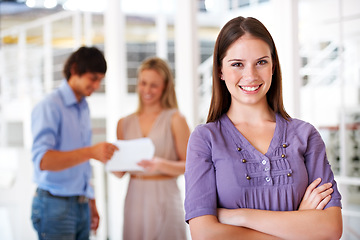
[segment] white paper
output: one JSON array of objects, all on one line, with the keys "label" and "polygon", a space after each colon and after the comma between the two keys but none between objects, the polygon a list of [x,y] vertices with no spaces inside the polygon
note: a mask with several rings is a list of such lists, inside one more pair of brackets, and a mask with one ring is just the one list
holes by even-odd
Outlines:
[{"label": "white paper", "polygon": [[155,152],[155,148],[153,143],[150,138],[138,138],[140,139],[126,140],[119,140],[113,144],[119,148],[119,150],[115,151],[112,158],[106,163],[106,171],[143,171],[145,170],[141,167],[136,164],[142,160],[147,159],[149,160],[153,158]]}]

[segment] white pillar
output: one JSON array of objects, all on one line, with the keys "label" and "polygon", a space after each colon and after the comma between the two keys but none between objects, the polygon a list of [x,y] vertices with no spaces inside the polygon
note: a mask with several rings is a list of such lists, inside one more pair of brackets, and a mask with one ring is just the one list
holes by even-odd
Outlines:
[{"label": "white pillar", "polygon": [[197,100],[198,96],[199,76],[197,71],[199,64],[199,42],[197,36],[197,1],[189,0],[177,0],[176,3],[175,30],[175,64],[176,74],[175,78],[178,101],[180,110],[185,116],[192,130],[198,122],[197,120],[198,116],[196,106],[199,104]]},{"label": "white pillar", "polygon": [[5,89],[12,89],[7,87],[9,83],[9,80],[5,73],[6,66],[5,63],[5,52],[4,47],[0,49],[0,80],[1,78],[0,85],[0,148],[4,148],[6,146],[7,134],[6,123],[4,113],[5,99],[6,101]]},{"label": "white pillar", "polygon": [[[106,76],[106,106],[107,110],[106,117],[106,122],[107,140],[113,143],[116,139],[116,130],[117,122],[122,115],[127,93],[127,70],[125,28],[125,16],[121,8],[121,0],[107,0],[107,7],[105,11],[105,17],[104,21],[105,29],[105,56],[107,60],[108,68]],[[125,181],[120,181],[110,174],[106,174],[108,184],[107,187],[107,209],[108,215],[108,239],[122,239],[123,211],[123,200],[126,189],[126,185]]]},{"label": "white pillar", "polygon": [[33,107],[34,107],[33,98],[32,98],[30,93],[28,93],[28,94],[24,96],[23,107],[22,120],[23,118],[23,141],[25,150],[27,150],[31,151],[31,149],[33,142],[31,128],[31,115]]},{"label": "white pillar", "polygon": [[93,28],[92,21],[92,13],[90,12],[84,12],[83,15],[83,19],[84,37],[84,42],[86,46],[92,46],[93,42],[92,40],[93,36],[92,26]]},{"label": "white pillar", "polygon": [[26,61],[27,57],[27,37],[26,30],[22,29],[19,34],[18,43],[18,56],[17,63],[18,61],[17,75],[17,79],[15,83],[16,94],[15,98],[18,98],[22,96],[27,91],[26,86],[27,80],[26,82],[27,72],[26,66],[27,67]]},{"label": "white pillar", "polygon": [[158,0],[158,13],[157,13],[155,21],[157,34],[156,53],[157,56],[163,59],[167,60],[168,58],[168,50],[167,23],[167,19],[165,11],[163,8],[164,4],[164,0]]},{"label": "white pillar", "polygon": [[116,140],[116,128],[117,122],[122,115],[123,106],[127,93],[127,63],[126,56],[127,50],[126,50],[125,27],[125,16],[121,10],[121,1],[117,0],[108,0],[108,6],[105,15],[104,23],[105,25],[105,55],[107,62],[108,69],[106,75],[106,84],[107,120],[107,138],[110,142]]},{"label": "white pillar", "polygon": [[[345,178],[349,175],[350,161],[348,150],[348,139],[346,128],[347,123],[346,116],[346,106],[345,99],[346,89],[343,87],[346,86],[344,72],[345,67],[344,66],[344,29],[343,2],[340,0],[337,1],[338,7],[338,28],[339,56],[340,64],[339,68],[342,71],[339,71],[340,89],[340,108],[339,112],[340,116],[339,129],[340,155],[340,174],[339,178]],[[348,185],[343,183],[339,186],[342,196],[342,205],[344,210],[347,210],[349,203],[349,199],[350,195]],[[344,218],[344,226],[348,225],[348,218]]]},{"label": "white pillar", "polygon": [[285,108],[291,117],[300,117],[300,97],[301,81],[299,72],[300,68],[299,42],[298,35],[298,0],[289,1],[287,0],[273,0],[274,24],[273,24],[275,32],[270,31],[273,36],[278,51],[281,67],[283,79],[283,95]]},{"label": "white pillar", "polygon": [[52,27],[51,22],[46,22],[43,27],[43,39],[44,45],[43,43],[44,61],[44,90],[43,88],[44,93],[49,93],[52,91],[54,84],[54,79],[53,74],[54,70],[53,63],[53,58],[52,37]]},{"label": "white pillar", "polygon": [[161,12],[161,9],[160,11],[156,17],[157,40],[156,47],[156,55],[161,58],[164,59],[168,59],[168,49],[167,26],[167,19],[165,13]]},{"label": "white pillar", "polygon": [[82,12],[78,11],[73,15],[73,29],[74,46],[73,46],[75,51],[76,50],[80,47],[81,47],[82,43],[82,30],[81,13]]}]

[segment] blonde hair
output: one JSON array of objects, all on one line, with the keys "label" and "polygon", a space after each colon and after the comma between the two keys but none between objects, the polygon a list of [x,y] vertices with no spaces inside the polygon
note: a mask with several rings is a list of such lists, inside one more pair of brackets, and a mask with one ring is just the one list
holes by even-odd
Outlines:
[{"label": "blonde hair", "polygon": [[[140,66],[137,71],[138,80],[139,82],[139,76],[142,71],[147,70],[154,70],[158,73],[163,77],[165,82],[165,86],[161,99],[161,106],[166,109],[175,108],[177,109],[178,107],[175,89],[173,76],[169,66],[166,61],[158,57],[151,57],[146,59],[145,59]],[[140,95],[138,95],[139,99],[139,103],[138,107],[137,112],[140,112],[142,110],[143,106]]]}]

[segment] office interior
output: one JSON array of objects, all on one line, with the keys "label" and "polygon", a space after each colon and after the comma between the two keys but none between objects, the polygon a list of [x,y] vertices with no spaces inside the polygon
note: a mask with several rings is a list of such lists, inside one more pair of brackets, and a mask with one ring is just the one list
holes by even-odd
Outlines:
[{"label": "office interior", "polygon": [[[31,139],[30,118],[31,110],[37,102],[59,85],[63,78],[62,73],[63,62],[73,50],[83,45],[96,46],[103,50],[108,63],[108,71],[100,89],[88,98],[91,112],[94,143],[106,140],[112,142],[116,140],[116,124],[118,119],[134,111],[137,105],[136,88],[136,69],[144,58],[155,55],[168,60],[174,74],[180,111],[184,114],[192,130],[198,125],[205,122],[211,96],[212,54],[215,41],[220,29],[227,21],[236,16],[256,17],[269,29],[277,46],[283,74],[283,91],[285,108],[291,116],[310,122],[319,130],[325,142],[329,159],[341,194],[344,231],[342,239],[351,240],[360,239],[360,60],[360,0],[131,0],[54,0],[10,1],[0,1],[1,49],[0,54],[0,240],[38,239],[30,221],[31,201],[36,187],[32,181]],[[92,239],[121,239],[122,229],[123,202],[126,191],[128,178],[118,179],[107,172],[102,164],[91,160],[94,175],[93,180],[101,220],[99,229]],[[179,176],[178,183],[184,195],[184,178]]]}]

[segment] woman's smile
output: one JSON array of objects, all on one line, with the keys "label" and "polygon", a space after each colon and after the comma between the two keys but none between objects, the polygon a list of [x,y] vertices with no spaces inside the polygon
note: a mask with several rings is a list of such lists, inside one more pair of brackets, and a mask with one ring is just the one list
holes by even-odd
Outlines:
[{"label": "woman's smile", "polygon": [[233,101],[233,103],[249,104],[251,105],[260,103],[261,104],[267,104],[266,95],[271,85],[272,77],[272,71],[273,67],[270,49],[266,42],[260,39],[252,37],[251,35],[245,34],[237,40],[231,45],[222,61],[221,74],[220,78],[224,80]]},{"label": "woman's smile", "polygon": [[262,85],[262,84],[258,85],[252,86],[239,85],[240,89],[244,91],[245,92],[249,93],[253,93],[257,92]]}]

